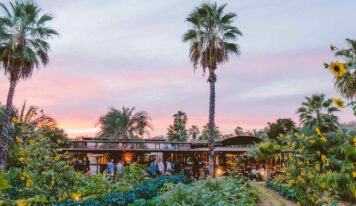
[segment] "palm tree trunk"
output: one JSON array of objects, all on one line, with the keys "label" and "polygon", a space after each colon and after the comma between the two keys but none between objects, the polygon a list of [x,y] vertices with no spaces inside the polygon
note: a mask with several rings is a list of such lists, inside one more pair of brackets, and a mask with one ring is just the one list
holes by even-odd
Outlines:
[{"label": "palm tree trunk", "polygon": [[208,83],[209,81],[210,87],[210,93],[209,112],[209,140],[208,144],[209,150],[209,174],[210,174],[213,176],[211,177],[215,177],[215,169],[214,171],[215,161],[214,163],[215,157],[214,150],[215,144],[214,140],[215,136],[215,84],[216,80],[215,73],[211,72],[209,76]]},{"label": "palm tree trunk", "polygon": [[1,170],[6,171],[7,167],[8,155],[8,151],[10,136],[10,121],[13,104],[13,99],[17,83],[17,79],[11,78],[10,81],[10,85],[7,98],[7,102],[5,110],[5,113],[3,121],[3,127],[1,131],[1,152],[0,156],[1,166]]}]

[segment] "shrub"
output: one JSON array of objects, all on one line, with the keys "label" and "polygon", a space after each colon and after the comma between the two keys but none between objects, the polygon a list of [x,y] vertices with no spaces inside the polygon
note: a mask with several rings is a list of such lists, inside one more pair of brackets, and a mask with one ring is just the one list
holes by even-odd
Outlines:
[{"label": "shrub", "polygon": [[249,186],[246,179],[241,177],[239,178],[226,177],[222,177],[218,179],[211,179],[204,181],[198,181],[193,183],[189,185],[185,185],[181,183],[177,184],[174,188],[168,191],[159,197],[159,205],[208,205],[234,205],[241,206],[256,205],[257,195],[254,189]]},{"label": "shrub", "polygon": [[139,184],[135,186],[130,190],[125,192],[117,191],[113,191],[99,198],[89,198],[85,200],[80,201],[68,200],[51,205],[55,206],[89,206],[104,205],[117,206],[128,205],[129,203],[138,204],[146,201],[142,199],[150,199],[156,196],[160,192],[162,187],[167,183],[171,182],[175,184],[182,182],[186,182],[185,176],[181,175],[176,175],[172,176],[161,176],[154,179],[151,179],[146,182]]}]

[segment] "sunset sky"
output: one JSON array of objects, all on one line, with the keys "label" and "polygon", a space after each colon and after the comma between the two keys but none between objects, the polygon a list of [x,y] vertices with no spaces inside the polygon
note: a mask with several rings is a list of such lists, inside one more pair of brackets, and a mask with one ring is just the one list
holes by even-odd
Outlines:
[{"label": "sunset sky", "polygon": [[[28,104],[39,106],[48,114],[55,118],[71,137],[82,135],[94,135],[98,129],[96,125],[99,117],[108,111],[109,107],[135,107],[139,110],[145,110],[151,115],[155,129],[151,135],[165,135],[167,126],[172,123],[172,115],[179,110],[186,112],[188,116],[188,127],[194,124],[202,127],[208,120],[209,85],[199,69],[194,73],[188,57],[188,44],[182,42],[182,34],[189,28],[184,18],[202,1],[180,0],[139,1],[97,0],[38,0],[38,5],[46,12],[52,13],[55,18],[51,24],[61,35],[51,40],[50,64],[34,73],[31,79],[23,80],[18,85],[15,96],[15,105],[20,106],[26,99]],[[235,1],[216,1],[220,3],[228,3],[227,10],[238,13],[235,23],[244,35],[238,42],[241,48],[241,56],[232,56],[229,62],[217,68],[218,81],[216,87],[216,123],[224,133],[231,133],[235,127],[239,125],[246,129],[262,128],[279,118],[290,117],[297,121],[296,110],[305,97],[317,92],[324,93],[329,97],[339,97],[333,86],[332,74],[324,69],[322,64],[335,59],[329,48],[331,43],[345,48],[345,38],[356,38],[356,28],[354,24],[356,1],[344,0],[298,0],[293,1],[277,0],[272,1],[258,0],[237,0]],[[0,103],[5,104],[9,84],[3,74],[0,78]],[[342,122],[354,120],[351,110],[347,109],[339,113]]]}]

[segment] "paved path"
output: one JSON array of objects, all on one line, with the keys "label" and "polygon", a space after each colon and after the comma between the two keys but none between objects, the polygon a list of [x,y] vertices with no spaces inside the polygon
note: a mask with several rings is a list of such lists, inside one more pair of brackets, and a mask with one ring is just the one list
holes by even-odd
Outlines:
[{"label": "paved path", "polygon": [[273,190],[269,189],[265,186],[265,182],[252,182],[251,184],[256,190],[259,196],[259,201],[258,206],[296,206],[296,203],[293,202],[284,198],[276,192]]}]

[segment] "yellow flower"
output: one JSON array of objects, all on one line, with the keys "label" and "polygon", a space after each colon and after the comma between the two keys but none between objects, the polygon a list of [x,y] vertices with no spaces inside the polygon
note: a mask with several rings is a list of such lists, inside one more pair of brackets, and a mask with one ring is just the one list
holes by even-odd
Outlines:
[{"label": "yellow flower", "polygon": [[61,139],[57,139],[57,143],[60,144],[62,142]]},{"label": "yellow flower", "polygon": [[317,164],[316,163],[315,168],[317,171],[320,171],[320,166],[321,165]]},{"label": "yellow flower", "polygon": [[30,145],[34,145],[35,143],[36,142],[32,139],[30,139],[29,142]]},{"label": "yellow flower", "polygon": [[80,199],[80,195],[75,193],[74,192],[71,196],[72,199],[76,201],[79,201]]},{"label": "yellow flower", "polygon": [[60,159],[60,155],[56,155],[54,159],[56,161],[58,161]]},{"label": "yellow flower", "polygon": [[18,120],[17,117],[13,117],[12,120],[13,123],[17,123]]},{"label": "yellow flower", "polygon": [[332,101],[334,105],[341,109],[345,108],[344,101],[340,98],[333,98]]},{"label": "yellow flower", "polygon": [[40,139],[44,137],[43,134],[39,134],[38,137],[39,139],[40,137]]},{"label": "yellow flower", "polygon": [[298,179],[303,185],[305,182],[304,178],[298,177]]},{"label": "yellow flower", "polygon": [[321,157],[321,158],[324,164],[325,163],[327,162],[327,159],[325,155],[323,154]]},{"label": "yellow flower", "polygon": [[320,185],[323,189],[327,187],[326,186],[325,183],[321,183]]},{"label": "yellow flower", "polygon": [[346,73],[346,69],[343,63],[336,61],[337,62],[332,62],[331,61],[330,66],[329,68],[332,73],[333,71],[334,76],[339,78],[344,76]]},{"label": "yellow flower", "polygon": [[322,134],[320,130],[320,128],[316,128],[316,130],[315,130],[318,136],[322,136]]},{"label": "yellow flower", "polygon": [[293,134],[297,137],[300,137],[300,134],[297,132],[296,132]]},{"label": "yellow flower", "polygon": [[26,187],[29,187],[33,182],[29,179],[26,181]]},{"label": "yellow flower", "polygon": [[321,141],[326,142],[327,142],[327,138],[325,136],[321,136]]},{"label": "yellow flower", "polygon": [[320,152],[320,151],[316,151],[316,153],[319,157],[321,153]]},{"label": "yellow flower", "polygon": [[23,172],[22,176],[29,178],[29,174],[27,172]]},{"label": "yellow flower", "polygon": [[308,177],[311,178],[315,175],[310,171],[308,173]]},{"label": "yellow flower", "polygon": [[356,178],[356,172],[355,171],[353,172],[352,173],[353,178]]},{"label": "yellow flower", "polygon": [[25,158],[21,157],[17,159],[21,162],[25,161],[24,160],[24,159]]},{"label": "yellow flower", "polygon": [[315,143],[315,140],[309,140],[310,143],[313,144]]},{"label": "yellow flower", "polygon": [[16,139],[17,144],[18,143],[22,143],[23,142],[21,138],[22,137],[17,136]]},{"label": "yellow flower", "polygon": [[327,197],[326,200],[329,204],[331,202],[331,198],[329,197]]},{"label": "yellow flower", "polygon": [[302,163],[302,161],[300,160],[298,160],[298,165],[301,165]]},{"label": "yellow flower", "polygon": [[21,180],[25,180],[25,177],[23,176],[20,177]]},{"label": "yellow flower", "polygon": [[356,146],[356,135],[353,139],[354,146]]}]

